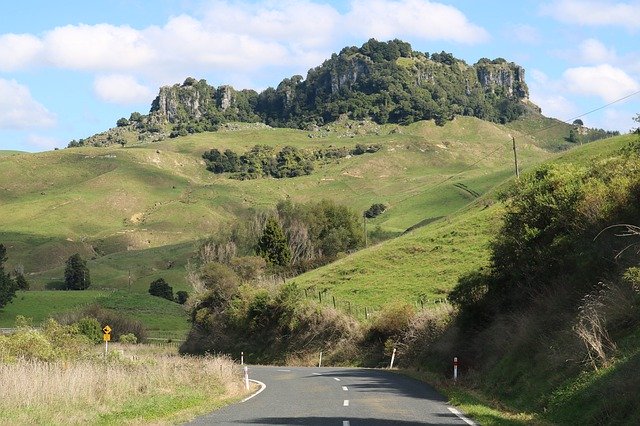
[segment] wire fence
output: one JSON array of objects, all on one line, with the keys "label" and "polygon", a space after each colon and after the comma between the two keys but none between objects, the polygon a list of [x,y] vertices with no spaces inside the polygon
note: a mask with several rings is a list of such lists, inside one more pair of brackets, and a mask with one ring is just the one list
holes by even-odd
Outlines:
[{"label": "wire fence", "polygon": [[[367,320],[375,316],[382,308],[381,306],[358,304],[348,300],[341,299],[326,290],[317,290],[307,287],[304,291],[305,298],[317,301],[320,305],[333,307],[359,320]],[[426,309],[448,302],[445,297],[434,297],[432,298],[418,298],[413,303],[417,312]]]}]

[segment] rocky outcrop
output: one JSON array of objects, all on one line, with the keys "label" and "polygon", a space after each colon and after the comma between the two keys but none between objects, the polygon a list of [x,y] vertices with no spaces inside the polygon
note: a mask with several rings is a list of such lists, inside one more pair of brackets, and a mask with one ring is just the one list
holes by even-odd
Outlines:
[{"label": "rocky outcrop", "polygon": [[482,60],[475,65],[478,81],[484,89],[495,93],[496,89],[500,89],[509,96],[521,99],[528,99],[529,95],[525,80],[525,69],[513,62],[509,63],[503,60],[496,60],[492,61]]}]

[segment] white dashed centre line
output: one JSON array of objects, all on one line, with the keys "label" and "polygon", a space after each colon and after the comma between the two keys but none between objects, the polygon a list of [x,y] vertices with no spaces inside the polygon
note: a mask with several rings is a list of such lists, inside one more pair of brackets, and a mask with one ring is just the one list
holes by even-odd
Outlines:
[{"label": "white dashed centre line", "polygon": [[311,373],[314,375],[320,376],[323,374],[319,373]]},{"label": "white dashed centre line", "polygon": [[349,406],[349,400],[344,400],[343,406],[345,407]]},{"label": "white dashed centre line", "polygon": [[344,391],[348,391],[348,387],[346,386],[342,386],[342,390]]},{"label": "white dashed centre line", "polygon": [[350,422],[348,421],[343,421],[343,426],[350,426]]},{"label": "white dashed centre line", "polygon": [[341,380],[338,378],[334,378],[334,380],[339,381]]}]

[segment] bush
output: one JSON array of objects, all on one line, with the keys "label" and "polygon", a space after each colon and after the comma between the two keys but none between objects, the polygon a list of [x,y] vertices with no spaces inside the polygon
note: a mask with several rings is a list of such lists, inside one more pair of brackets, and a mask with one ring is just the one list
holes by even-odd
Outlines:
[{"label": "bush", "polygon": [[176,294],[175,299],[176,303],[181,304],[185,304],[188,299],[189,295],[188,292],[184,291],[178,291]]},{"label": "bush", "polygon": [[226,265],[216,262],[209,262],[202,267],[201,271],[200,278],[205,287],[211,292],[212,299],[220,303],[228,302],[237,292],[239,281],[238,277],[232,269]]},{"label": "bush", "polygon": [[79,333],[87,337],[91,342],[98,343],[102,341],[103,337],[102,327],[96,318],[85,317],[73,324],[73,325],[77,327]]},{"label": "bush", "polygon": [[174,300],[173,291],[172,287],[162,278],[158,278],[150,284],[148,292],[153,296],[164,298],[168,300],[173,301]]},{"label": "bush", "polygon": [[143,324],[139,321],[115,311],[105,309],[98,305],[92,305],[83,310],[64,314],[56,318],[63,324],[72,324],[77,322],[84,318],[93,318],[97,320],[101,329],[108,324],[112,329],[112,340],[118,341],[121,334],[133,333],[137,338],[138,342],[145,342],[147,335],[147,331]]},{"label": "bush", "polygon": [[132,333],[126,333],[128,334],[124,334],[119,337],[119,342],[125,344],[137,344],[137,337]]}]

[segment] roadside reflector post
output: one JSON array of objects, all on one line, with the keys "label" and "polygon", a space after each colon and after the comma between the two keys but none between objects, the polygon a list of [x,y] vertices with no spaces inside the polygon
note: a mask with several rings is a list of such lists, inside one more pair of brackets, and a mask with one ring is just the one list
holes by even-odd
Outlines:
[{"label": "roadside reflector post", "polygon": [[248,368],[247,366],[244,366],[244,379],[245,387],[248,391],[249,387],[249,383]]},{"label": "roadside reflector post", "polygon": [[322,365],[322,351],[320,351],[319,358],[318,368],[319,367],[323,366]]},{"label": "roadside reflector post", "polygon": [[242,350],[241,355],[241,365],[244,365],[244,354]]},{"label": "roadside reflector post", "polygon": [[453,377],[454,381],[457,381],[458,375],[458,358],[456,357],[454,357],[453,362]]},{"label": "roadside reflector post", "polygon": [[392,354],[389,369],[392,369],[393,367],[396,354],[396,348],[394,348]]}]

